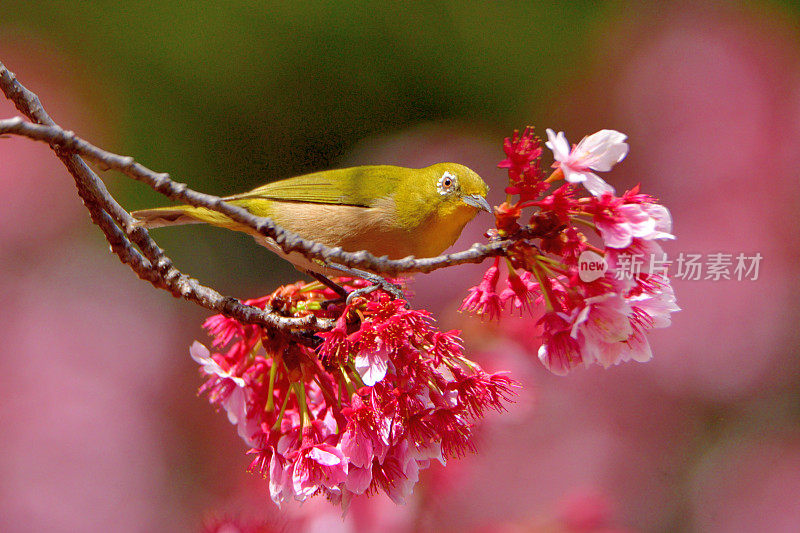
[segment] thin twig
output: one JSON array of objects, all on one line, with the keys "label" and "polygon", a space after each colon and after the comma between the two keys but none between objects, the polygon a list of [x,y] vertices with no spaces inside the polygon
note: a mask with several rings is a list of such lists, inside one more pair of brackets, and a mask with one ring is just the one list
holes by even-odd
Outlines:
[{"label": "thin twig", "polygon": [[479,263],[489,257],[505,255],[510,247],[520,240],[532,238],[528,228],[505,240],[496,240],[487,244],[475,244],[467,250],[431,258],[418,259],[412,256],[396,260],[374,256],[367,251],[349,252],[311,241],[280,227],[268,218],[257,217],[243,208],[227,203],[221,198],[189,189],[186,184],[173,181],[167,173],[158,173],[138,163],[131,157],[118,155],[101,149],[80,138],[72,132],[61,128],[47,114],[37,96],[20,84],[6,67],[0,62],[0,89],[32,123],[17,117],[0,121],[0,134],[13,134],[48,143],[74,178],[78,192],[89,212],[94,223],[100,227],[111,246],[111,250],[141,278],[160,288],[214,311],[228,315],[244,323],[258,324],[294,337],[301,342],[314,344],[313,331],[330,330],[333,322],[310,315],[302,318],[291,318],[243,304],[237,299],[225,296],[180,272],[151,237],[110,194],[101,179],[85,163],[82,156],[109,169],[114,169],[148,185],[160,193],[174,200],[216,211],[264,236],[271,238],[287,253],[297,251],[308,258],[388,275],[416,272],[427,272],[464,263]]},{"label": "thin twig", "polygon": [[[196,303],[210,310],[222,313],[243,322],[256,324],[292,337],[299,342],[310,344],[316,343],[311,332],[330,329],[333,322],[309,315],[301,318],[289,318],[251,306],[243,304],[237,299],[225,296],[182,273],[172,265],[171,261],[151,238],[146,230],[135,225],[134,220],[112,197],[101,180],[86,164],[80,156],[56,141],[47,141],[73,177],[79,194],[88,210],[94,223],[100,227],[109,243],[113,252],[141,278],[150,282],[157,287]],[[17,128],[33,127],[74,136],[71,132],[66,132],[56,125],[44,109],[38,97],[19,83],[10,71],[0,62],[0,89],[22,114],[38,124],[27,123],[19,118],[2,121],[6,127]],[[138,251],[133,247],[132,242],[136,244]]]},{"label": "thin twig", "polygon": [[489,257],[503,254],[505,249],[510,243],[501,241],[487,244],[475,244],[468,250],[431,258],[418,259],[411,256],[393,261],[385,257],[376,257],[366,251],[348,252],[338,247],[333,248],[302,238],[298,235],[275,224],[271,219],[256,216],[241,207],[227,203],[221,198],[189,189],[186,184],[173,181],[168,174],[155,172],[138,163],[131,157],[114,154],[101,149],[76,136],[73,132],[64,130],[57,126],[33,124],[18,118],[0,120],[0,134],[16,134],[56,146],[67,152],[81,155],[100,164],[105,168],[114,169],[149,185],[157,191],[172,199],[219,212],[267,237],[274,239],[285,252],[298,251],[306,257],[389,275],[401,273],[426,272],[465,263],[479,263]]}]

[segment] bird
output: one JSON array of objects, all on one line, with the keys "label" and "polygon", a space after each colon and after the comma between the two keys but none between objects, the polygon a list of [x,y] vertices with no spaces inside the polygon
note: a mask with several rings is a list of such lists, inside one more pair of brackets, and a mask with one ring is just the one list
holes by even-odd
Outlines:
[{"label": "bird", "polygon": [[[489,188],[479,175],[467,167],[456,163],[439,163],[423,168],[410,168],[388,165],[370,165],[321,171],[268,183],[247,192],[222,198],[227,202],[243,208],[257,216],[270,218],[278,225],[306,239],[351,252],[364,250],[377,257],[385,256],[389,259],[400,259],[410,255],[420,258],[436,256],[454,244],[465,226],[481,210],[493,213],[486,197]],[[288,254],[272,239],[215,211],[206,208],[182,205],[135,211],[131,213],[137,225],[148,229],[187,224],[205,223],[251,234],[257,241],[293,264],[296,268],[317,278],[340,274],[345,269],[307,258],[297,251]]]}]

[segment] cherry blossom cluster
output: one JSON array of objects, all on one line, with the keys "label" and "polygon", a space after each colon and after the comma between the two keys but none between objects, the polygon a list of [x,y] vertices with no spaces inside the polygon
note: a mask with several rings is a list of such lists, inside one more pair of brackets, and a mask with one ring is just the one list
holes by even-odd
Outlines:
[{"label": "cherry blossom cluster", "polygon": [[[526,128],[521,135],[517,130],[503,145],[506,158],[497,166],[508,170],[509,182],[506,201],[495,209],[496,228],[488,233],[489,238],[515,240],[505,257],[496,259],[477,286],[471,288],[459,309],[492,319],[499,318],[505,309],[536,317],[541,337],[538,357],[547,369],[562,376],[579,365],[599,364],[606,367],[630,360],[645,362],[653,356],[646,335],[650,329],[669,326],[671,313],[679,310],[666,270],[654,267],[654,259],[667,261],[658,241],[673,238],[670,212],[637,186],[618,196],[613,188],[594,172],[608,172],[628,154],[626,135],[613,130],[602,130],[585,138],[571,147],[564,134],[548,129],[546,147],[552,151],[554,171],[548,176],[542,171],[541,160],[544,150],[532,128]],[[619,275],[630,265],[632,258],[642,258],[638,269]],[[520,224],[524,210],[528,210],[526,226]],[[504,285],[500,282],[503,268],[506,272]],[[581,195],[581,185],[589,194]]]},{"label": "cherry blossom cluster", "polygon": [[[334,329],[317,335],[323,340],[313,349],[253,325],[245,325],[221,315],[211,317],[203,325],[213,337],[211,350],[196,341],[189,352],[207,379],[200,389],[212,403],[223,409],[254,457],[250,469],[268,478],[271,497],[278,504],[290,497],[302,501],[319,493],[346,507],[353,496],[383,491],[396,502],[404,502],[418,480],[418,474],[434,459],[441,462],[472,449],[472,422],[490,409],[501,410],[516,386],[504,373],[489,374],[464,356],[459,331],[438,331],[428,311],[407,309],[405,300],[396,300],[379,290],[346,303],[335,303],[336,294],[319,283],[299,283],[280,288],[270,296],[246,302],[261,308],[269,307],[287,316],[300,317],[312,313],[319,317],[336,319]],[[341,286],[352,289],[365,286],[362,280],[339,279]]]}]

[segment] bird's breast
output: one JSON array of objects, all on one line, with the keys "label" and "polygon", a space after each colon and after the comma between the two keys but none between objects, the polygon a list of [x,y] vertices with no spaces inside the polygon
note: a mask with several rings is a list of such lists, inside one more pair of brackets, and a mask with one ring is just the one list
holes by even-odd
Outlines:
[{"label": "bird's breast", "polygon": [[398,259],[411,255],[418,257],[434,257],[454,244],[466,223],[474,217],[478,210],[466,205],[447,212],[435,211],[422,218],[412,228],[400,221],[394,200],[389,196],[377,200],[371,207],[295,202],[272,201],[268,215],[279,225],[305,238],[333,247],[339,247],[351,252],[366,250],[376,257],[387,256],[391,259]]},{"label": "bird's breast", "polygon": [[431,214],[418,229],[418,233],[424,236],[419,244],[419,250],[418,257],[435,257],[453,245],[460,235],[464,227],[478,213],[476,209],[465,204],[449,211],[437,211]]},{"label": "bird's breast", "polygon": [[273,202],[270,215],[277,224],[306,238],[333,247],[339,246],[348,251],[366,250],[378,257],[385,255],[392,259],[397,259],[410,255],[415,255],[415,245],[412,233],[399,225],[394,202],[391,198],[378,199],[372,207],[294,202]]}]

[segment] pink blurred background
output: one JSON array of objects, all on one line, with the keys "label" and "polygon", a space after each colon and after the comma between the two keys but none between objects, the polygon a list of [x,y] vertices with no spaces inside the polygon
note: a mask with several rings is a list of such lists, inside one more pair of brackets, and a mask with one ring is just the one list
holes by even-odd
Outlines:
[{"label": "pink blurred background", "polygon": [[[800,531],[800,359],[797,347],[799,238],[792,217],[798,213],[800,147],[800,61],[796,20],[777,8],[744,10],[672,4],[662,12],[607,13],[593,32],[591,59],[541,112],[541,102],[520,102],[520,120],[565,131],[571,141],[605,127],[627,132],[632,152],[609,177],[618,190],[640,183],[672,210],[677,240],[665,247],[668,253],[760,253],[764,257],[758,281],[674,281],[680,307],[671,327],[652,334],[655,357],[650,363],[580,370],[564,378],[548,374],[535,359],[537,344],[525,319],[510,317],[498,329],[453,311],[480,273],[480,266],[467,266],[416,278],[414,305],[434,310],[444,326],[464,329],[468,347],[488,370],[510,369],[525,388],[509,413],[489,416],[478,431],[478,453],[428,472],[410,504],[400,509],[382,498],[356,502],[344,520],[322,500],[277,511],[269,501],[266,483],[246,473],[245,449],[223,417],[194,395],[199,382],[187,348],[195,338],[205,340],[199,326],[206,312],[142,283],[110,254],[79,202],[68,175],[46,146],[17,138],[0,138],[0,260],[4,303],[0,325],[0,531],[196,531],[208,516],[232,515],[289,531]],[[116,150],[120,101],[110,92],[88,89],[75,75],[93,68],[85,59],[71,57],[42,36],[0,36],[0,59],[38,94],[55,120],[101,146]],[[338,160],[337,165],[377,162],[418,166],[453,159],[477,170],[492,185],[491,202],[501,202],[504,175],[496,167],[506,129],[494,124],[430,119],[392,134],[367,136]],[[472,222],[456,246],[460,250],[481,239],[489,217]],[[0,99],[0,118],[17,114],[9,103]],[[108,176],[113,190],[123,178]]]}]

